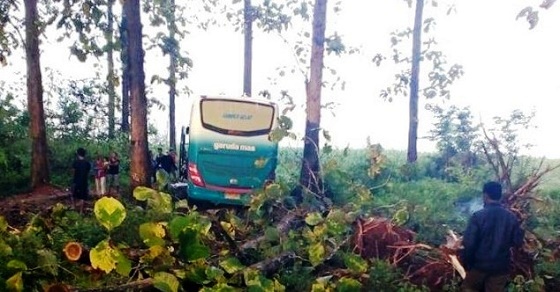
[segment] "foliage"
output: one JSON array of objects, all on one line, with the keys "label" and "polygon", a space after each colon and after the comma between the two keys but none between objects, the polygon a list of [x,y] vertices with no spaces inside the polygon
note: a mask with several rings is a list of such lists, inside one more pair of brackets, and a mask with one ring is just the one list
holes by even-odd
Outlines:
[{"label": "foliage", "polygon": [[28,168],[30,161],[28,149],[30,148],[30,142],[27,136],[27,132],[29,120],[29,116],[14,105],[14,96],[9,92],[3,90],[5,84],[0,84],[0,172],[2,175],[0,178],[0,197],[3,195],[26,189],[29,179],[29,173]]}]

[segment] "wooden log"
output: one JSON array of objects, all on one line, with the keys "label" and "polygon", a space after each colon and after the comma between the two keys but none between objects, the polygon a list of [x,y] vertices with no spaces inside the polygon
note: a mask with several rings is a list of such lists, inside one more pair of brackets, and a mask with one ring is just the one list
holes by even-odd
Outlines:
[{"label": "wooden log", "polygon": [[63,249],[64,254],[67,260],[71,261],[72,262],[78,262],[88,264],[90,263],[89,258],[89,251],[78,242],[71,241],[66,244]]}]

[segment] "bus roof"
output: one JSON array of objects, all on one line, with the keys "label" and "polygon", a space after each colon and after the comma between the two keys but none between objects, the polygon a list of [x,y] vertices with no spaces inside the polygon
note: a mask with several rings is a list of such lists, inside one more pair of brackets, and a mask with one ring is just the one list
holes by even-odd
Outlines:
[{"label": "bus roof", "polygon": [[243,96],[239,97],[225,96],[210,96],[202,95],[198,97],[200,100],[205,99],[221,99],[239,101],[244,101],[260,103],[265,104],[275,105],[275,102],[272,101],[268,99],[262,98],[249,97]]}]

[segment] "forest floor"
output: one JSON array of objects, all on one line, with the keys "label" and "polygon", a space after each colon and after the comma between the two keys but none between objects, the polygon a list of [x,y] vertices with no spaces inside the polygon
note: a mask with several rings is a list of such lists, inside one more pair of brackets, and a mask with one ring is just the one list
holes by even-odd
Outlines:
[{"label": "forest floor", "polygon": [[[4,216],[10,225],[19,227],[23,226],[27,223],[31,216],[46,212],[56,204],[61,203],[70,206],[72,205],[71,195],[69,189],[67,189],[47,184],[36,188],[32,191],[13,195],[0,199],[0,216]],[[89,206],[86,203],[86,208]]]}]

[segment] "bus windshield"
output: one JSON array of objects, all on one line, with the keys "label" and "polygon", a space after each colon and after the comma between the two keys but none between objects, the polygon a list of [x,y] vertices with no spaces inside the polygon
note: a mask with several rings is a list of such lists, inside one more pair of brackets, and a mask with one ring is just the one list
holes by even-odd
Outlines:
[{"label": "bus windshield", "polygon": [[246,101],[219,99],[201,99],[200,109],[202,126],[209,130],[223,134],[238,136],[255,136],[269,134],[274,121],[274,107],[270,105],[250,101]]}]

